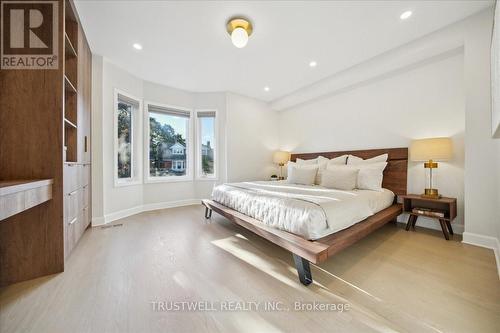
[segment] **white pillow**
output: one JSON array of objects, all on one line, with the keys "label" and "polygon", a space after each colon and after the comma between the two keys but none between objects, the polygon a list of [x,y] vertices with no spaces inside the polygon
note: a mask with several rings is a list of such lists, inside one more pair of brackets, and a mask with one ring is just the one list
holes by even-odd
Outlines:
[{"label": "white pillow", "polygon": [[291,162],[290,160],[287,165],[287,175],[288,175],[292,172],[291,169],[295,167],[296,168],[313,169],[317,169],[318,167],[318,165],[314,164],[309,164],[311,165],[305,164],[299,164],[295,162]]},{"label": "white pillow", "polygon": [[322,156],[320,156],[316,159],[318,159],[318,164],[320,164],[320,165],[324,163],[325,164],[326,164],[331,160],[327,158]]},{"label": "white pillow", "polygon": [[296,161],[297,164],[308,165],[317,164],[318,162],[319,157],[316,157],[318,158],[304,160],[304,159],[297,158]]},{"label": "white pillow", "polygon": [[356,188],[359,170],[358,169],[343,165],[337,165],[335,166],[331,166],[327,169],[323,171],[322,176],[322,180],[320,185],[324,187],[350,191]]},{"label": "white pillow", "polygon": [[363,159],[353,155],[349,155],[347,159],[347,164],[350,165],[354,165],[365,164],[381,162],[386,162],[388,158],[388,153],[380,155],[369,159]]},{"label": "white pillow", "polygon": [[335,165],[345,165],[348,157],[348,155],[343,155],[338,157],[330,159],[328,162],[328,167]]},{"label": "white pillow", "polygon": [[377,162],[379,163],[366,164],[352,165],[349,167],[359,169],[357,180],[357,189],[367,190],[382,191],[383,173],[384,170],[387,165],[387,162]]},{"label": "white pillow", "polygon": [[318,172],[316,176],[315,183],[317,185],[321,184],[321,179],[322,171],[326,169],[328,164],[330,160],[328,158],[321,156],[318,157],[314,159],[305,160],[298,158],[296,160],[297,165],[301,166],[310,165],[317,165],[318,167]]},{"label": "white pillow", "polygon": [[288,173],[287,182],[290,183],[295,184],[310,185],[314,185],[314,183],[318,169],[318,166],[316,165],[298,167],[293,165],[288,167]]}]

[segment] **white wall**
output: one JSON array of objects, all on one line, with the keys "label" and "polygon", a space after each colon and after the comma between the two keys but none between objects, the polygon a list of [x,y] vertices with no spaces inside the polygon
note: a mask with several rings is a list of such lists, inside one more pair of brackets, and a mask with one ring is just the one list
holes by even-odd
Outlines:
[{"label": "white wall", "polygon": [[[140,98],[143,96],[143,81],[140,79],[115,66],[104,59],[103,64],[102,89],[102,156],[103,176],[104,216],[114,212],[139,206],[142,204],[143,189],[140,185],[136,185],[120,187],[114,187],[114,89],[117,88],[135,97]],[[139,133],[139,137],[142,137],[142,130],[141,126],[136,126]],[[139,144],[137,154],[142,155],[142,145]],[[142,120],[142,117],[137,118]]]},{"label": "white wall", "polygon": [[[265,103],[253,99],[232,94],[220,93],[194,93],[168,87],[140,79],[99,56],[93,56],[93,144],[92,148],[93,170],[93,225],[101,224],[145,210],[161,208],[185,204],[198,203],[199,199],[209,197],[214,184],[226,182],[230,174],[230,180],[257,179],[265,179],[275,172],[272,163],[272,154],[278,145],[277,133],[275,129],[276,112],[269,109]],[[152,102],[192,109],[209,110],[217,110],[218,132],[217,152],[218,156],[217,180],[199,180],[176,182],[148,183],[144,181],[136,185],[114,187],[114,135],[113,131],[114,111],[114,88],[116,88],[146,102]],[[139,124],[136,129],[139,133],[141,143],[136,153],[139,158],[139,162],[143,164],[145,160],[143,150],[143,126]],[[138,118],[143,119],[142,113]],[[226,163],[226,159],[232,163]]]},{"label": "white wall", "polygon": [[[458,198],[457,232],[463,230],[463,204],[465,104],[464,97],[463,66],[463,53],[457,53],[425,64],[361,86],[280,112],[278,122],[280,129],[280,145],[282,149],[298,152],[330,151],[398,147],[408,147],[412,139],[444,136],[453,138],[454,156],[452,161],[439,163],[435,184],[442,194]],[[423,164],[410,161],[408,173],[408,193],[421,193],[425,187],[425,176]],[[434,221],[426,221],[422,218],[418,224],[439,228]]]},{"label": "white wall", "polygon": [[466,106],[465,150],[466,154],[465,165],[465,198],[466,220],[464,238],[465,242],[480,244],[500,250],[498,240],[500,236],[500,211],[498,206],[500,193],[499,181],[500,173],[500,140],[492,138],[491,133],[492,124],[491,111],[490,69],[490,49],[493,11],[488,10],[467,20],[467,24],[465,36],[465,55],[464,62]]},{"label": "white wall", "polygon": [[232,182],[250,180],[263,180],[268,179],[274,173],[276,173],[276,167],[272,162],[272,153],[278,149],[277,112],[272,110],[266,103],[258,101],[254,99],[235,94],[227,93],[227,141],[228,181]]},{"label": "white wall", "polygon": [[497,1],[496,4],[494,18],[494,26],[492,40],[491,58],[492,92],[492,133],[496,138],[500,138],[500,1]]}]

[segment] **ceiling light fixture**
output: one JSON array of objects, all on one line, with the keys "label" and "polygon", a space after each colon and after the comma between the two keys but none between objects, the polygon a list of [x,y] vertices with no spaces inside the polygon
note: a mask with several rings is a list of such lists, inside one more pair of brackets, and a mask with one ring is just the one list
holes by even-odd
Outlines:
[{"label": "ceiling light fixture", "polygon": [[400,18],[401,20],[405,20],[412,16],[412,11],[407,11],[403,12],[400,16]]},{"label": "ceiling light fixture", "polygon": [[271,89],[267,86],[265,86],[264,89],[264,91],[269,92],[270,90]]},{"label": "ceiling light fixture", "polygon": [[317,62],[315,61],[311,61],[309,64],[310,67],[316,67],[317,66]]},{"label": "ceiling light fixture", "polygon": [[142,48],[143,48],[141,44],[137,43],[135,43],[134,42],[133,47],[138,50],[142,50]]},{"label": "ceiling light fixture", "polygon": [[238,48],[242,48],[246,46],[248,42],[249,36],[253,33],[253,28],[252,23],[248,20],[244,18],[238,17],[232,17],[227,23],[226,27],[228,32],[231,37],[232,42],[234,46]]}]

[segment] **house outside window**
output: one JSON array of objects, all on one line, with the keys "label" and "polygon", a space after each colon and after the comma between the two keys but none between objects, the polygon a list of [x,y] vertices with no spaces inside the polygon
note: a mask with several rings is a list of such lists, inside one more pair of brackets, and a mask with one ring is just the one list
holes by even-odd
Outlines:
[{"label": "house outside window", "polygon": [[147,162],[147,179],[152,182],[165,181],[192,180],[191,151],[192,134],[191,129],[191,111],[184,109],[166,106],[155,103],[147,103],[147,120],[149,124],[147,130],[146,147],[148,161]]}]

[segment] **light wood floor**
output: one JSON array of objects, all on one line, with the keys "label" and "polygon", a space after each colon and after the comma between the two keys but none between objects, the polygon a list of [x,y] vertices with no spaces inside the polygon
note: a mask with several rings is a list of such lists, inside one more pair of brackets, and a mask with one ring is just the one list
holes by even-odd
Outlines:
[{"label": "light wood floor", "polygon": [[[299,283],[289,253],[226,221],[214,213],[211,223],[204,222],[202,206],[190,206],[144,213],[118,221],[123,227],[89,229],[69,258],[64,273],[17,284],[0,290],[0,332],[9,332],[233,332],[500,332],[500,284],[492,251],[462,244],[458,239],[446,242],[440,233],[417,228],[417,232],[408,232],[394,225],[388,225],[318,267],[312,266],[314,283],[307,288]],[[349,303],[351,310],[343,312],[250,311],[232,312],[153,312],[151,301],[170,301],[276,301],[292,307],[295,301],[310,302]]]}]

